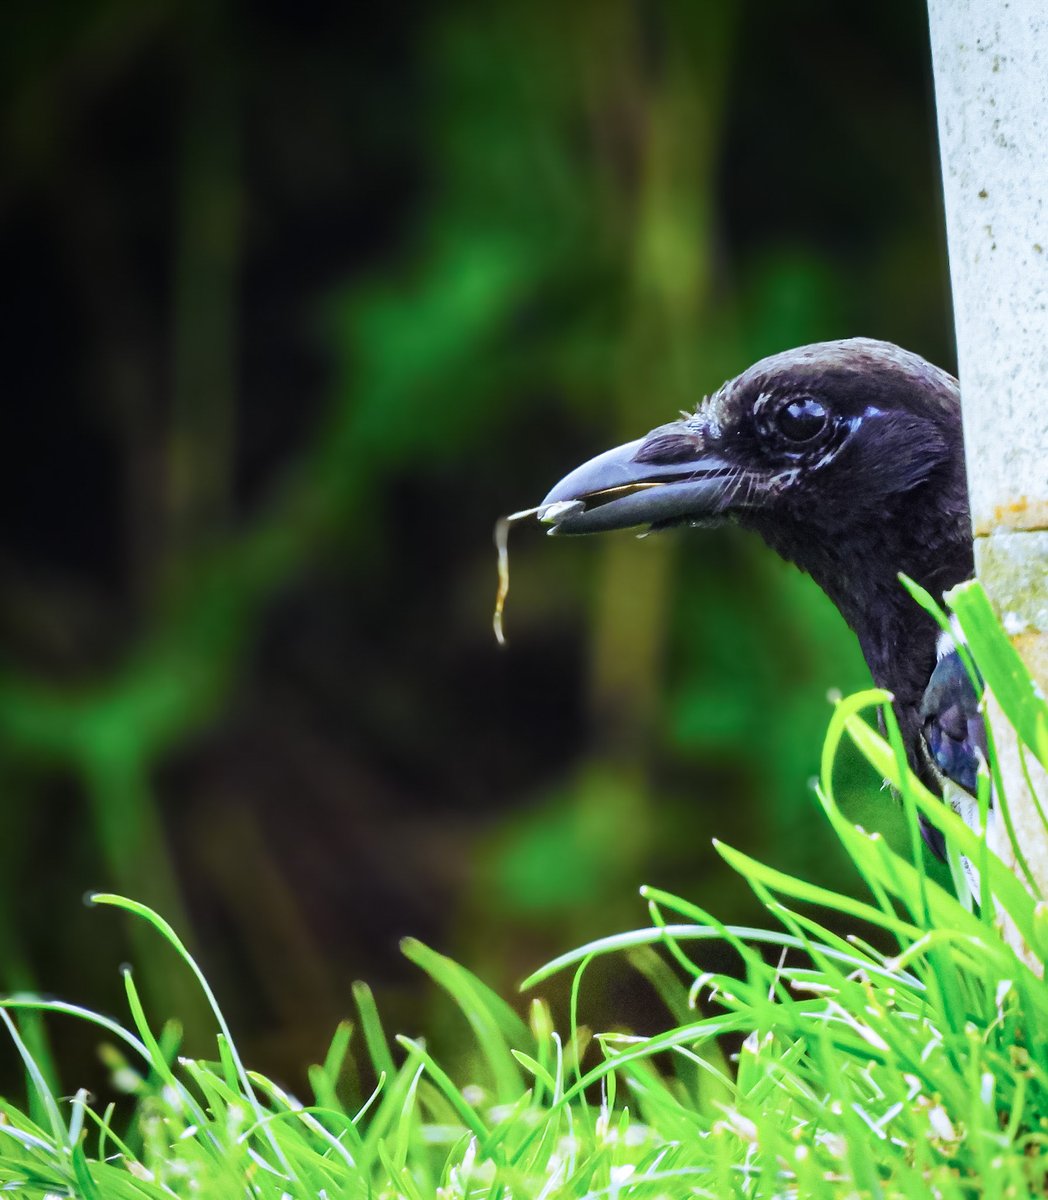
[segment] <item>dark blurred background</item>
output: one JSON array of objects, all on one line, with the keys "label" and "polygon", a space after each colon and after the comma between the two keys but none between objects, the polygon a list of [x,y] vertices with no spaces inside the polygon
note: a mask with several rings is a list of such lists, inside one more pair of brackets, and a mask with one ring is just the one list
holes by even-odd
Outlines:
[{"label": "dark blurred background", "polygon": [[[0,988],[35,988],[116,1012],[122,1008],[118,963],[133,960],[153,1015],[181,1014],[191,1051],[214,1046],[188,976],[153,934],[81,903],[87,888],[113,889],[161,908],[198,954],[253,1064],[295,1085],[350,1007],[351,980],[370,980],[391,1028],[454,1040],[456,1026],[397,948],[401,935],[416,934],[508,994],[529,969],[588,938],[647,922],[639,884],[677,889],[729,921],[753,918],[753,897],[710,847],[714,836],[826,885],[854,886],[809,790],[829,712],[827,690],[863,687],[867,677],[852,636],[811,582],[735,531],[573,541],[514,531],[506,650],[492,638],[495,517],[537,502],[568,467],[685,409],[757,357],[801,342],[861,334],[891,339],[953,367],[924,5],[757,0],[523,0],[367,5],[128,0],[21,0],[1,13],[0,238],[3,260],[3,535],[0,553]],[[591,1023],[658,1026],[653,995],[621,965],[598,973],[582,1004]],[[845,759],[839,777],[846,810],[867,825],[891,830],[895,805],[857,761]],[[53,1027],[68,1087],[90,1074],[91,1040]]]}]

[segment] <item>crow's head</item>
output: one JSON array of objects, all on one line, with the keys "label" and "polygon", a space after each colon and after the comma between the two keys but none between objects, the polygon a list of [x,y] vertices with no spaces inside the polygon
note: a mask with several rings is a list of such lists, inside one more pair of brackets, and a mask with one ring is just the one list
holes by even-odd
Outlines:
[{"label": "crow's head", "polygon": [[579,534],[641,526],[708,525],[731,520],[759,532],[775,550],[813,575],[860,635],[872,668],[881,652],[875,644],[894,636],[884,623],[906,600],[896,579],[903,570],[937,593],[971,573],[971,546],[957,381],[918,356],[870,338],[807,345],[763,360],[728,382],[690,414],[591,460],[566,476],[546,497],[539,515],[556,533]]}]

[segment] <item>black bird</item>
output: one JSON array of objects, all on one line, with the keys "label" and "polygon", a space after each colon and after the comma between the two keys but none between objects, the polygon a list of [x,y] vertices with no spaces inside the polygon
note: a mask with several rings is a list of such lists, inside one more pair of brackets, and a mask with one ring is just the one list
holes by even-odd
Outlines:
[{"label": "black bird", "polygon": [[[972,824],[977,824],[976,771],[985,746],[978,696],[952,643],[898,582],[903,572],[936,596],[973,574],[973,554],[957,380],[918,356],[886,342],[857,338],[800,347],[759,361],[702,402],[694,413],[655,429],[642,438],[599,455],[570,473],[549,492],[538,514],[556,533],[580,534],[636,527],[707,526],[733,521],[760,534],[771,548],[812,576],[833,601],[856,634],[875,683],[890,691],[912,769]],[[943,854],[941,834],[927,826],[924,835],[936,853]]]}]

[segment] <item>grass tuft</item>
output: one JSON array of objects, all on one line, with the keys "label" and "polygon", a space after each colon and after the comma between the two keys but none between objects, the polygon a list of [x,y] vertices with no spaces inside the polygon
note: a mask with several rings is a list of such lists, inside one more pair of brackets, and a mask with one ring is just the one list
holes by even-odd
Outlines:
[{"label": "grass tuft", "polygon": [[[26,1069],[27,1105],[0,1100],[0,1191],[19,1197],[81,1197],[85,1200],[402,1197],[406,1200],[717,1197],[879,1197],[952,1200],[1045,1193],[1048,1173],[1048,984],[1012,950],[999,928],[1002,911],[1039,956],[1048,952],[1045,911],[975,835],[907,770],[886,694],[871,690],[838,702],[830,724],[816,793],[819,807],[857,871],[855,894],[839,893],[798,879],[718,842],[717,851],[751,885],[767,915],[767,929],[727,925],[693,903],[654,888],[643,888],[650,924],[579,947],[535,972],[522,986],[530,992],[558,972],[573,971],[569,1026],[562,1038],[542,998],[532,998],[527,1021],[465,968],[412,939],[403,952],[458,1004],[475,1037],[478,1079],[456,1082],[421,1040],[387,1036],[369,988],[354,987],[358,1023],[338,1026],[324,1060],[308,1071],[313,1096],[302,1101],[245,1066],[209,984],[171,926],[145,906],[112,894],[93,897],[147,922],[192,972],[215,1018],[215,1061],[177,1057],[178,1029],[153,1030],[130,971],[125,972],[129,1026],[75,1005],[21,995],[0,1002],[0,1017]],[[99,1109],[83,1090],[63,1098],[19,1028],[44,1016],[90,1022],[102,1035],[115,1086],[133,1096],[133,1112],[118,1119],[116,1104]],[[666,1002],[668,1028],[656,1035],[589,1034],[582,1024],[584,975],[594,959],[613,953],[650,981]],[[834,763],[848,737],[901,795],[915,853],[905,858],[842,815],[834,795]],[[1002,703],[1036,755],[1044,756],[1045,704],[986,625],[993,619],[968,589],[959,604],[976,664],[989,680],[1004,676]],[[950,891],[924,873],[918,831],[920,816],[934,823],[981,870],[983,904]],[[730,974],[705,969],[703,947],[713,940],[733,947],[740,967]],[[363,1067],[378,1081],[359,1103],[343,1098]],[[888,734],[883,738],[863,717],[879,710]]]}]

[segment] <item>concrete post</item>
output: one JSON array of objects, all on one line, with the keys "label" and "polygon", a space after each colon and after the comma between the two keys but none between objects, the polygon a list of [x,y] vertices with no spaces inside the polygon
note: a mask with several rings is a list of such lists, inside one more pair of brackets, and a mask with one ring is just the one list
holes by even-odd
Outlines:
[{"label": "concrete post", "polygon": [[[1011,639],[1042,689],[1048,694],[1048,5],[1042,0],[928,0],[947,228],[977,572]],[[1042,896],[1048,899],[1048,837],[1025,780],[1018,748],[990,696],[989,707],[1017,843]],[[1026,753],[1038,794],[1048,805],[1048,777]],[[997,821],[994,849],[1015,865],[1014,851]]]}]

